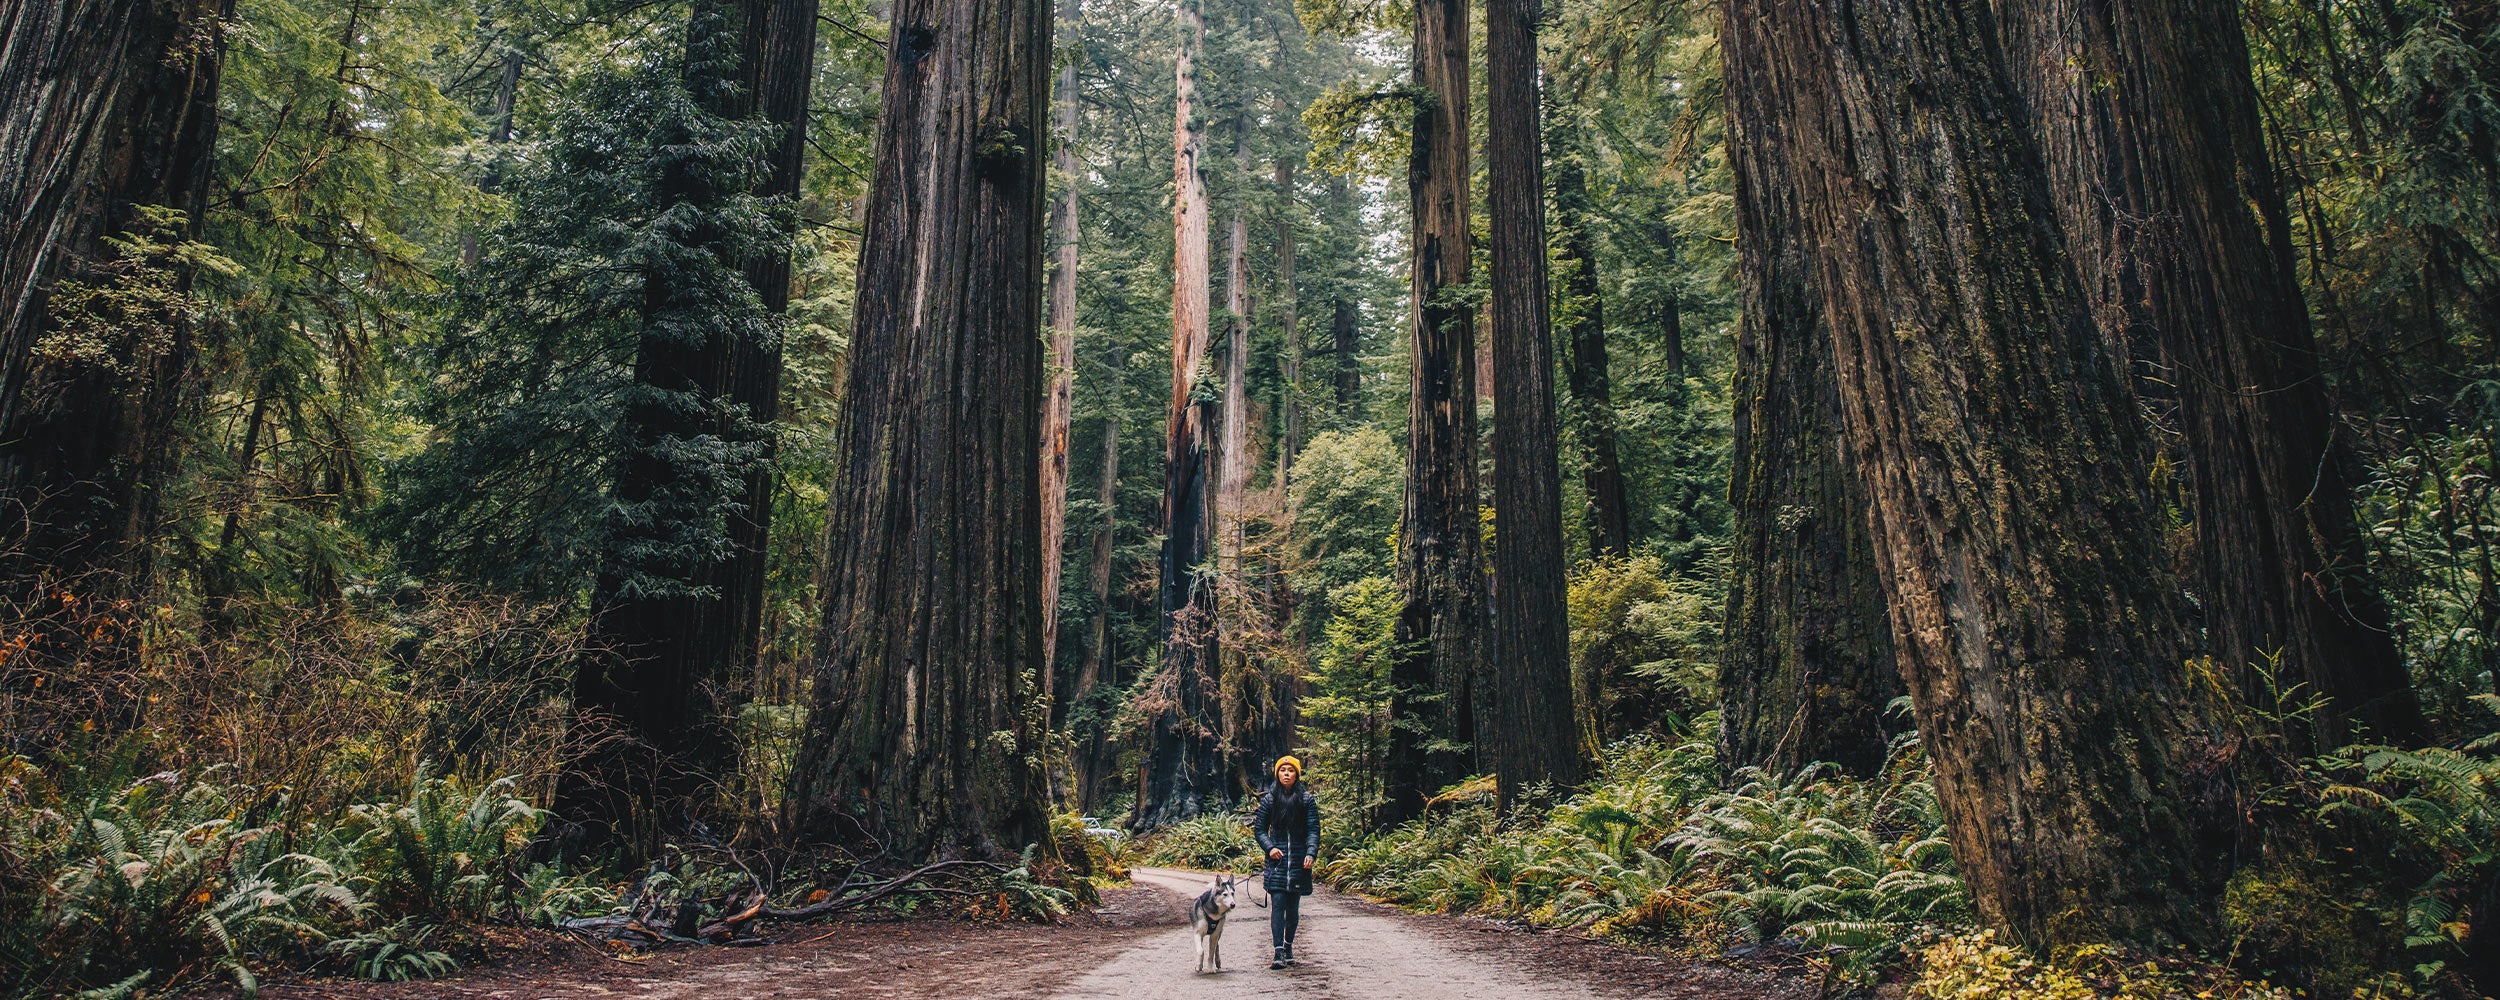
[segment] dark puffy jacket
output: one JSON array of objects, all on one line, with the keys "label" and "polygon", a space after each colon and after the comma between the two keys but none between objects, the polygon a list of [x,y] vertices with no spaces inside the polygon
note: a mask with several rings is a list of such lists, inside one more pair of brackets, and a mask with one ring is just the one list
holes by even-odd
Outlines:
[{"label": "dark puffy jacket", "polygon": [[1309,870],[1303,867],[1303,859],[1315,856],[1318,846],[1320,820],[1315,798],[1304,785],[1292,793],[1281,794],[1273,786],[1260,800],[1253,822],[1253,829],[1263,854],[1273,850],[1283,850],[1284,858],[1268,858],[1263,875],[1264,889],[1271,894],[1311,894],[1312,888]]}]

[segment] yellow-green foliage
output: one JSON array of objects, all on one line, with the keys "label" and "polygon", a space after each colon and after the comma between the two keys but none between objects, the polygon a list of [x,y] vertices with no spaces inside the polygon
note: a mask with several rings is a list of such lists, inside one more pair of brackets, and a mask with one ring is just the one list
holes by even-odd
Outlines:
[{"label": "yellow-green foliage", "polygon": [[1161,867],[1174,867],[1248,874],[1260,870],[1263,860],[1245,815],[1215,814],[1197,817],[1143,837],[1131,848],[1133,863]]},{"label": "yellow-green foliage", "polygon": [[2222,914],[2235,951],[2251,965],[2262,968],[2299,967],[2310,970],[2310,993],[2321,996],[2344,996],[2371,979],[2398,952],[2402,937],[2394,915],[2364,904],[2365,890],[2310,863],[2287,867],[2245,869],[2229,883],[2222,900]]},{"label": "yellow-green foliage", "polygon": [[1568,594],[1571,659],[1585,745],[1589,752],[1637,727],[1676,726],[1710,708],[1716,697],[1716,669],[1724,598],[1692,579],[1670,573],[1659,558],[1647,556],[1594,562],[1580,567],[1571,578]]},{"label": "yellow-green foliage", "polygon": [[1339,855],[1323,867],[1332,883],[1386,901],[1432,910],[1479,913],[1553,925],[1576,925],[1658,946],[1711,952],[1735,937],[1759,940],[1789,937],[1844,948],[1844,971],[1865,974],[1897,958],[1901,940],[1970,919],[1920,756],[1905,742],[1885,779],[1859,783],[1818,768],[1781,781],[1746,771],[1736,791],[1717,791],[1717,770],[1710,745],[1638,737],[1615,744],[1588,790],[1539,815],[1502,815],[1478,805],[1408,823]]},{"label": "yellow-green foliage", "polygon": [[2170,960],[2157,961],[2099,946],[2085,947],[2060,964],[2039,962],[2018,949],[1998,942],[1991,930],[1942,938],[1920,951],[1918,976],[1908,991],[1909,1000],[2249,1000],[2292,1000],[2292,991],[2238,978],[2219,966]]}]

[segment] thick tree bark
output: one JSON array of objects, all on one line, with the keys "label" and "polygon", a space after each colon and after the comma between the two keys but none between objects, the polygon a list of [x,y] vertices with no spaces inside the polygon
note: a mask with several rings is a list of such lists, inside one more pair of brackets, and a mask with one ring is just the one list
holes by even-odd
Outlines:
[{"label": "thick tree bark", "polygon": [[1570,350],[1568,370],[1572,429],[1582,454],[1582,484],[1588,506],[1585,514],[1590,556],[1597,558],[1622,557],[1629,553],[1629,509],[1617,445],[1616,414],[1612,401],[1607,336],[1594,241],[1588,218],[1591,207],[1585,172],[1586,149],[1577,115],[1549,114],[1547,129],[1559,257],[1571,267],[1565,285],[1564,335]]},{"label": "thick tree bark", "polygon": [[[2343,742],[2357,723],[2386,741],[2417,737],[2424,725],[2388,626],[2388,611],[2370,575],[2350,501],[2349,452],[2335,437],[2307,309],[2290,265],[2286,210],[2263,141],[2245,39],[2236,7],[2165,0],[2055,0],[2006,6],[2001,24],[2013,79],[2030,106],[2033,132],[2048,160],[2053,201],[2097,322],[2120,355],[2148,359],[2177,401],[2197,571],[2192,580],[2210,651],[2231,669],[2245,696],[2267,709],[2316,694],[2329,699],[2313,731],[2288,735],[2321,746]],[[2274,690],[2267,690],[2268,656],[2280,655]]]},{"label": "thick tree bark", "polygon": [[1867,499],[1879,577],[1889,582],[1892,628],[1961,872],[1983,917],[2037,946],[2105,939],[2204,941],[2233,844],[2233,751],[2209,685],[2191,673],[2141,455],[2144,430],[2118,361],[2104,349],[2054,221],[2045,174],[2019,112],[1985,0],[1864,0],[1836,8],[1793,0],[1737,0],[1723,23],[1731,105],[1785,124],[1802,242],[1812,248],[1847,437]]},{"label": "thick tree bark", "polygon": [[1487,0],[1487,156],[1493,369],[1499,399],[1492,445],[1496,536],[1493,571],[1494,641],[1488,672],[1487,757],[1505,801],[1530,784],[1575,785],[1582,775],[1571,683],[1558,435],[1555,418],[1538,70],[1537,0]]},{"label": "thick tree bark", "polygon": [[[1070,698],[1070,704],[1084,701],[1108,678],[1116,679],[1116,655],[1111,627],[1113,566],[1117,521],[1117,493],[1121,429],[1116,405],[1106,405],[1102,424],[1098,492],[1103,516],[1093,535],[1090,566],[1091,588],[1096,608],[1091,642]],[[1085,747],[1077,754],[1077,807],[1091,811],[1099,802],[1101,780],[1110,766],[1106,736],[1107,725],[1097,725]],[[1113,370],[1120,368],[1120,357],[1115,348]]]},{"label": "thick tree bark", "polygon": [[1339,411],[1352,417],[1359,407],[1361,370],[1359,313],[1344,274],[1352,247],[1341,235],[1356,222],[1349,184],[1344,175],[1331,175],[1329,189],[1329,208],[1336,261],[1332,263],[1338,273],[1330,303],[1331,323],[1331,353],[1336,366],[1334,386]]},{"label": "thick tree bark", "polygon": [[[574,826],[575,849],[646,853],[709,808],[719,779],[734,767],[737,741],[729,726],[737,674],[751,667],[760,639],[771,498],[771,424],[777,416],[782,355],[776,321],[789,302],[790,262],[786,250],[740,261],[727,260],[729,235],[706,223],[686,241],[740,267],[762,311],[744,322],[718,324],[715,292],[659,271],[645,277],[644,332],[637,349],[636,382],[643,388],[625,412],[633,448],[614,490],[621,504],[638,507],[667,496],[706,493],[718,472],[677,457],[678,443],[716,436],[738,447],[762,449],[737,467],[739,505],[716,526],[728,544],[724,552],[690,560],[648,557],[690,526],[667,519],[635,519],[620,527],[594,592],[592,645],[576,675],[574,706],[588,724],[587,754],[559,778],[555,812]],[[733,121],[760,114],[780,130],[755,193],[779,198],[796,195],[804,150],[803,122],[813,67],[817,5],[811,0],[742,0],[698,5],[689,28],[686,85],[711,114]],[[665,180],[666,198],[699,211],[712,211],[738,193],[715,184],[704,170],[678,170]]]},{"label": "thick tree bark", "polygon": [[[1409,440],[1396,572],[1403,605],[1396,633],[1402,654],[1392,668],[1392,716],[1401,723],[1395,730],[1386,762],[1392,801],[1383,819],[1391,823],[1419,813],[1426,797],[1471,768],[1486,615],[1477,488],[1476,352],[1473,307],[1458,296],[1469,281],[1469,10],[1465,0],[1420,0],[1413,22],[1413,66],[1417,94],[1408,177],[1412,218]],[[1466,750],[1430,750],[1433,741]]]},{"label": "thick tree bark", "polygon": [[[156,206],[184,213],[178,225],[151,237],[170,242],[196,237],[209,186],[217,124],[216,106],[231,0],[109,4],[92,0],[28,0],[0,8],[0,226],[0,582],[90,600],[134,592],[148,577],[158,493],[194,354],[190,317],[173,315],[66,328],[55,321],[51,294],[62,280],[101,286],[121,280],[108,239],[152,226],[139,209]],[[77,641],[102,656],[129,636],[116,625]],[[191,276],[176,265],[175,288],[187,292]]]},{"label": "thick tree bark", "polygon": [[1039,340],[1051,10],[1043,0],[895,0],[843,403],[841,455],[829,492],[827,593],[810,725],[791,778],[791,828],[804,838],[864,834],[899,856],[1005,856],[1048,839],[1039,732],[1028,709],[1041,652],[1039,452],[1045,372]]},{"label": "thick tree bark", "polygon": [[1209,212],[1203,167],[1204,130],[1196,116],[1197,60],[1205,41],[1204,16],[1197,0],[1180,0],[1180,43],[1176,58],[1175,147],[1175,264],[1172,392],[1168,409],[1166,480],[1159,610],[1163,644],[1162,674],[1156,686],[1156,708],[1137,803],[1137,825],[1143,829],[1160,828],[1217,807],[1226,773],[1217,738],[1214,588],[1204,574],[1216,540],[1215,461],[1208,435],[1215,401],[1203,399],[1199,380],[1210,346]]},{"label": "thick tree bark", "polygon": [[[1078,88],[1075,62],[1069,61],[1061,67],[1053,100],[1058,134],[1052,165],[1062,185],[1051,208],[1053,255],[1049,279],[1048,318],[1052,341],[1051,380],[1045,406],[1042,478],[1043,642],[1042,696],[1051,703],[1051,721],[1055,723],[1059,712],[1056,678],[1059,591],[1062,576],[1075,368],[1076,288],[1079,234],[1077,161],[1074,148],[1078,117]],[[1079,0],[1062,0],[1058,16],[1063,25],[1075,25],[1080,13]]]},{"label": "thick tree bark", "polygon": [[1720,667],[1720,764],[1726,770],[1752,765],[1783,774],[1815,761],[1836,763],[1853,775],[1874,776],[1884,763],[1892,734],[1885,708],[1904,691],[1868,531],[1867,508],[1851,456],[1844,454],[1839,390],[1831,360],[1833,345],[1815,286],[1816,260],[1798,214],[1788,124],[1761,87],[1730,91],[1728,148],[1735,174],[1740,271],[1745,277],[1738,333],[1731,499],[1735,519],[1723,655]]}]

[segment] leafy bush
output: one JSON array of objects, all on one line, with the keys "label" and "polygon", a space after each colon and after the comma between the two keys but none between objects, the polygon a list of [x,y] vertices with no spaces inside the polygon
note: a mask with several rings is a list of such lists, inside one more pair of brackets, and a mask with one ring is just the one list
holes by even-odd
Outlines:
[{"label": "leafy bush", "polygon": [[2179,997],[2213,998],[2217,1000],[2292,1000],[2293,991],[2242,979],[2216,964],[2154,959],[2101,946],[2088,946],[2061,964],[2037,962],[2018,949],[1998,943],[1990,930],[1939,939],[1919,953],[1919,975],[1908,991],[1909,1000],[2161,1000]]},{"label": "leafy bush", "polygon": [[1636,732],[1670,733],[1714,706],[1724,594],[1692,578],[1670,573],[1662,559],[1645,556],[1585,563],[1574,572],[1568,590],[1571,662],[1585,748],[1589,751]]},{"label": "leafy bush", "polygon": [[[2402,909],[2403,947],[2412,951],[2424,974],[2435,975],[2444,964],[2462,957],[2466,942],[2500,927],[2500,914],[2477,911],[2477,900],[2500,899],[2500,730],[2453,748],[2436,746],[2414,749],[2377,746],[2344,747],[2315,762],[2328,780],[2319,814],[2330,825],[2355,824],[2392,859],[2429,872],[2410,891]],[[2482,694],[2472,699],[2500,721],[2500,696]]]},{"label": "leafy bush", "polygon": [[1922,756],[1905,740],[1880,781],[1852,781],[1827,768],[1812,768],[1781,781],[1753,771],[1740,772],[1738,789],[1721,792],[1712,747],[1639,736],[1613,745],[1588,790],[1541,814],[1500,815],[1483,804],[1407,823],[1339,855],[1322,868],[1332,884],[1386,901],[1440,911],[1477,913],[1553,925],[1587,926],[1594,932],[1690,951],[1713,951],[1737,941],[1775,941],[1787,936],[1840,949],[1840,971],[1862,977],[1903,958],[1899,942],[1933,928],[1956,927],[1970,920],[1967,899],[1954,870]]},{"label": "leafy bush", "polygon": [[1261,869],[1262,855],[1245,816],[1232,814],[1201,815],[1143,837],[1132,847],[1134,864],[1250,874]]},{"label": "leafy bush", "polygon": [[451,968],[452,958],[429,946],[438,924],[487,917],[499,903],[512,915],[545,921],[607,902],[598,888],[542,867],[522,872],[519,857],[541,815],[509,795],[509,781],[471,790],[455,778],[419,777],[401,803],[369,803],[338,817],[306,816],[280,791],[159,773],[96,792],[88,775],[57,782],[23,758],[0,759],[0,943],[17,978],[0,984],[13,995],[88,990],[114,996],[221,971],[249,992],[257,986],[253,968],[270,962],[342,960],[355,973],[381,978],[431,976]]}]

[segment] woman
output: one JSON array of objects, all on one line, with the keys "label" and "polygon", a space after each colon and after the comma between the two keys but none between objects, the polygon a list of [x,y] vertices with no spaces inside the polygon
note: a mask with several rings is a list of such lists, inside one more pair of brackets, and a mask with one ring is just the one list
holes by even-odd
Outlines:
[{"label": "woman", "polygon": [[1318,845],[1320,819],[1315,799],[1301,777],[1302,765],[1294,756],[1283,756],[1274,767],[1275,781],[1261,799],[1252,824],[1260,846],[1268,852],[1263,882],[1271,903],[1271,930],[1275,952],[1271,970],[1297,964],[1291,948],[1298,924],[1300,898],[1312,892],[1312,866]]}]

